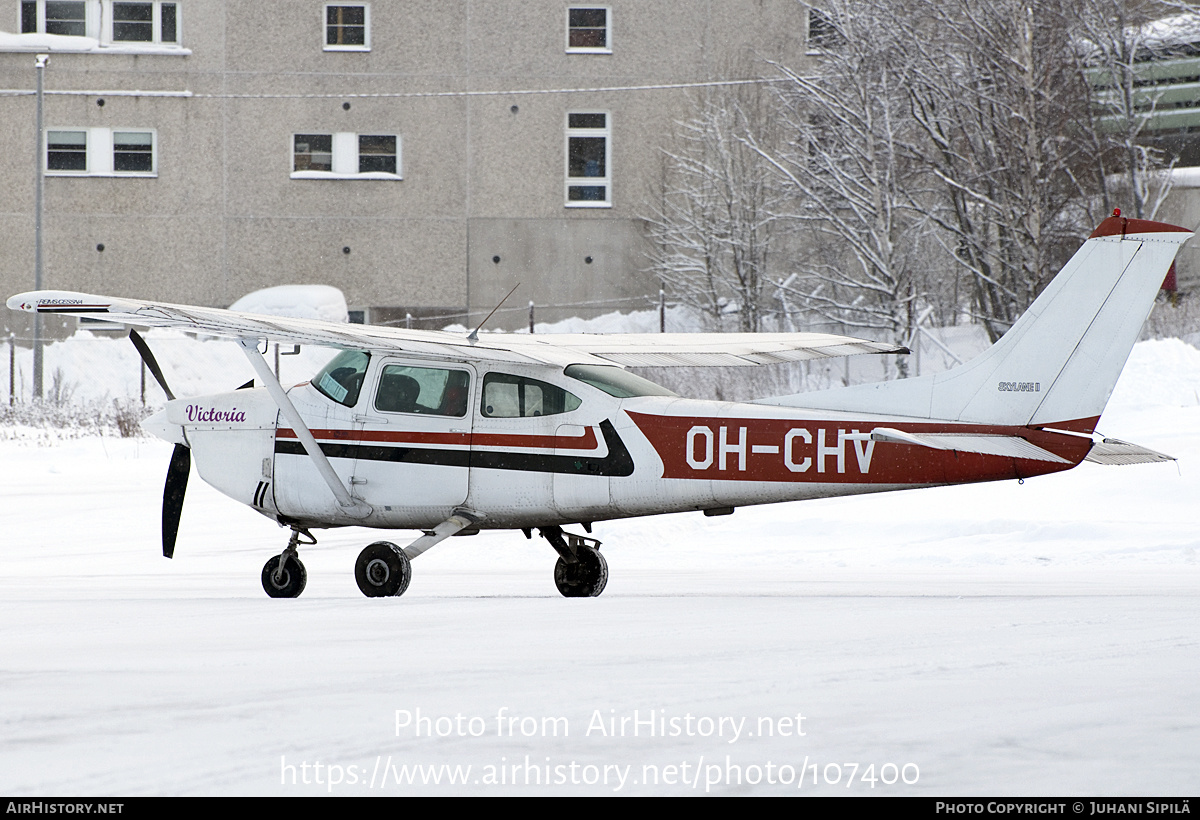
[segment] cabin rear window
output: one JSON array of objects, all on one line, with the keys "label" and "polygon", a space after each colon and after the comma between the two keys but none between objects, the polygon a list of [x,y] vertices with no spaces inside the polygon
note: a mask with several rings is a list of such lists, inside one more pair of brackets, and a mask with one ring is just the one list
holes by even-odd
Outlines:
[{"label": "cabin rear window", "polygon": [[489,373],[484,378],[482,416],[494,418],[539,417],[569,412],[578,408],[582,400],[560,387],[530,378],[510,374]]},{"label": "cabin rear window", "polygon": [[347,407],[353,407],[357,402],[371,355],[364,351],[347,350],[338,354],[312,380],[312,385],[320,392],[332,400]]}]

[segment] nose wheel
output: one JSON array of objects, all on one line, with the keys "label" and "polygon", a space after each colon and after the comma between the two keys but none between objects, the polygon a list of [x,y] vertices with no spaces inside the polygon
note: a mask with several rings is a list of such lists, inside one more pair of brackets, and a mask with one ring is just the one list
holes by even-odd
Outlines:
[{"label": "nose wheel", "polygon": [[315,544],[316,540],[307,530],[300,528],[293,528],[292,535],[287,546],[280,555],[274,556],[264,564],[261,579],[263,588],[270,598],[294,598],[299,596],[306,586],[307,576],[305,568],[299,559],[297,553],[302,534],[308,539],[304,543]]},{"label": "nose wheel", "polygon": [[275,598],[294,598],[299,596],[305,588],[307,579],[305,567],[300,560],[293,555],[289,555],[281,563],[281,556],[274,556],[265,563],[262,573],[262,585],[268,596]]}]

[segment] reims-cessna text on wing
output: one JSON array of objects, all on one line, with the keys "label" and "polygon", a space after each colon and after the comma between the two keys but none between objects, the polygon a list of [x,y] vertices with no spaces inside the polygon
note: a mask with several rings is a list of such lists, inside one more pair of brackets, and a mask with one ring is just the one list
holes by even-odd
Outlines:
[{"label": "reims-cessna text on wing", "polygon": [[[1178,247],[1193,234],[1184,228],[1116,215],[1103,222],[1001,341],[968,363],[937,375],[738,403],[686,399],[623,369],[631,365],[756,365],[818,357],[898,351],[889,345],[823,334],[463,335],[260,316],[215,309],[52,291],[21,294],[7,300],[13,310],[95,317],[142,327],[173,327],[233,339],[243,348],[263,387],[192,398],[174,398],[149,348],[135,331],[130,336],[169,397],[165,410],[143,422],[146,429],[175,445],[163,498],[163,551],[172,556],[192,455],[201,476],[214,487],[292,530],[289,544],[262,569],[262,584],[271,597],[296,597],[307,580],[297,549],[318,528],[349,526],[424,531],[404,547],[380,540],[363,549],[355,565],[356,582],[367,597],[400,596],[411,581],[411,560],[451,535],[485,529],[537,530],[559,554],[553,580],[565,597],[599,596],[609,573],[596,539],[563,529],[623,517],[690,511],[723,514],[739,506],[962,483],[1025,478],[1072,468],[1084,460],[1122,464],[1167,458],[1144,448],[1095,436],[1096,425]],[[330,346],[341,350],[311,381],[284,389],[257,350],[262,340]]]}]

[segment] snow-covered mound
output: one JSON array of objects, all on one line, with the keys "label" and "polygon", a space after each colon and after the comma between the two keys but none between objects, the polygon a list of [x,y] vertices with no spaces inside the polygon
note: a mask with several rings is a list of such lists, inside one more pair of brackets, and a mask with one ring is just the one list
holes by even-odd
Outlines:
[{"label": "snow-covered mound", "polygon": [[309,319],[316,319],[344,323],[348,322],[348,309],[344,295],[340,289],[326,285],[285,285],[258,290],[244,296],[230,306],[231,310],[275,316]]},{"label": "snow-covered mound", "polygon": [[1200,350],[1178,339],[1145,340],[1135,345],[1110,399],[1109,407],[1183,407],[1200,405]]}]

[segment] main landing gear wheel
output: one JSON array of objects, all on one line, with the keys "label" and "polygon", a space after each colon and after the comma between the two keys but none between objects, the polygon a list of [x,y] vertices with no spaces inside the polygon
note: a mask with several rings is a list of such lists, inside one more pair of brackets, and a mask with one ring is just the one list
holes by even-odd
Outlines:
[{"label": "main landing gear wheel", "polygon": [[555,583],[560,593],[566,597],[596,597],[602,593],[608,580],[608,569],[606,561],[598,550],[585,546],[578,546],[576,550],[576,560],[570,563],[560,556],[555,566],[554,575]]},{"label": "main landing gear wheel", "polygon": [[400,547],[389,542],[382,541],[370,544],[360,553],[355,566],[355,577],[359,588],[366,597],[389,597],[402,595],[407,589],[411,579],[411,567],[410,560]]},{"label": "main landing gear wheel", "polygon": [[280,555],[270,557],[264,566],[262,573],[262,585],[267,595],[273,598],[294,598],[299,596],[305,588],[307,578],[305,569],[301,561],[293,555],[288,555],[280,572]]}]

